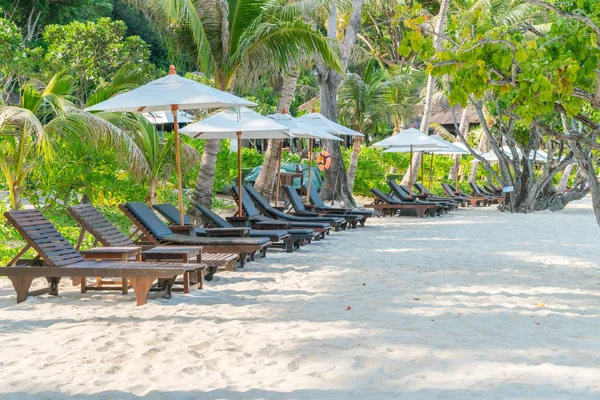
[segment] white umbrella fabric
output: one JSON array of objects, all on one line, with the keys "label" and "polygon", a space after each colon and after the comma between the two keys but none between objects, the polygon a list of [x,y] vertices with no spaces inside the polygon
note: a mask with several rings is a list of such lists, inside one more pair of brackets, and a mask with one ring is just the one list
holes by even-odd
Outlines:
[{"label": "white umbrella fabric", "polygon": [[[291,133],[297,138],[307,138],[309,141],[309,163],[307,181],[307,192],[310,193],[312,165],[313,159],[313,153],[314,139],[318,139],[338,141],[343,141],[340,138],[329,133],[315,124],[308,123],[307,121],[300,118],[294,118],[283,109],[283,113],[267,115],[267,117],[272,119],[288,127]],[[282,149],[280,148],[278,163],[277,184],[275,199],[275,205],[278,205],[280,179],[280,167],[281,163]],[[310,203],[310,197],[307,193],[306,199],[306,204]]]},{"label": "white umbrella fabric", "polygon": [[269,139],[292,138],[294,137],[286,126],[251,110],[245,107],[237,109],[224,110],[195,123],[186,126],[180,132],[196,139],[237,139],[238,149],[238,215],[243,216],[242,197],[242,190],[241,141],[243,139]]},{"label": "white umbrella fabric", "polygon": [[323,130],[331,134],[343,136],[365,136],[359,132],[353,130],[335,122],[327,118],[321,114],[313,112],[301,116],[296,118],[307,123],[315,127]]},{"label": "white umbrella fabric", "polygon": [[140,87],[125,93],[120,94],[86,109],[88,111],[101,111],[134,112],[138,113],[160,111],[171,111],[173,116],[175,143],[175,156],[178,187],[178,195],[180,218],[180,224],[184,225],[183,211],[182,188],[177,111],[182,110],[250,106],[255,106],[255,103],[186,78],[177,75],[174,66],[170,66],[169,74]]},{"label": "white umbrella fabric", "polygon": [[373,144],[374,147],[380,147],[388,149],[393,148],[405,149],[406,150],[401,152],[410,152],[410,168],[409,176],[410,178],[409,193],[412,197],[413,167],[412,169],[413,150],[421,151],[446,148],[447,147],[438,141],[416,129],[411,126],[410,128],[399,132],[395,135]]},{"label": "white umbrella fabric", "polygon": [[[143,113],[143,116],[154,125],[158,125],[169,124],[174,122],[173,114],[169,112],[163,111],[157,111],[153,112]],[[192,116],[182,111],[177,111],[177,117],[178,123],[190,123],[194,121]]]}]

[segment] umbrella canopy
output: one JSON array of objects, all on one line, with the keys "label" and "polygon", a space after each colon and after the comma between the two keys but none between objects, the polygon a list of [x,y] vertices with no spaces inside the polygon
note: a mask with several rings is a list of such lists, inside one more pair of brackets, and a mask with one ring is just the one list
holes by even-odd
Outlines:
[{"label": "umbrella canopy", "polygon": [[[313,151],[314,139],[318,139],[339,141],[343,141],[342,139],[327,132],[326,127],[318,123],[309,123],[308,119],[294,118],[286,113],[280,114],[273,114],[266,116],[288,127],[293,135],[298,138],[309,138],[309,166],[312,166],[313,160]],[[280,178],[280,170],[278,170],[277,177],[277,186],[275,198],[275,205],[278,206]],[[312,168],[308,167],[307,193],[310,193],[311,177]],[[282,152],[280,150],[280,159],[277,161],[280,166]],[[306,203],[309,204],[310,198],[308,195],[306,198]]]},{"label": "umbrella canopy", "polygon": [[238,139],[238,133],[242,133],[240,139],[265,139],[294,138],[287,127],[248,108],[243,107],[239,109],[229,109],[225,110],[182,128],[180,132],[197,139]]},{"label": "umbrella canopy", "polygon": [[[452,144],[461,149],[466,151],[465,155],[466,154],[470,154],[469,150],[465,144],[460,142],[456,142]],[[483,155],[484,154],[476,149],[472,149],[473,151],[474,152],[479,155]]]},{"label": "umbrella canopy", "polygon": [[171,111],[173,116],[175,140],[175,159],[178,188],[178,198],[180,217],[180,225],[184,224],[181,174],[177,111],[181,110],[249,106],[255,106],[255,103],[177,75],[174,66],[170,66],[169,74],[133,90],[118,95],[86,109],[88,111],[138,112],[137,113],[160,111]]},{"label": "umbrella canopy", "polygon": [[343,141],[342,139],[329,133],[325,130],[313,124],[308,123],[300,118],[295,118],[288,114],[273,114],[265,116],[287,127],[292,135],[297,138],[308,138],[330,140],[339,141]]},{"label": "umbrella canopy", "polygon": [[[143,113],[144,118],[145,118],[153,124],[156,125],[169,124],[174,122],[173,114],[171,112],[161,111],[154,111],[156,112]],[[194,121],[192,116],[182,111],[177,111],[177,117],[178,123],[190,123]]]},{"label": "umbrella canopy", "polygon": [[[465,154],[469,154],[469,151],[452,143],[445,140],[438,135],[433,135],[429,137],[437,141],[440,147],[420,147],[415,150],[422,152],[433,154],[447,154],[449,155],[456,154],[460,155]],[[384,153],[399,152],[410,152],[410,147],[391,147],[384,151]]]},{"label": "umbrella canopy", "polygon": [[400,132],[395,135],[373,144],[374,147],[392,148],[393,147],[404,147],[408,148],[412,147],[414,151],[421,151],[420,148],[425,148],[429,149],[436,148],[444,148],[438,141],[414,128],[410,128]]},{"label": "umbrella canopy", "polygon": [[180,110],[193,109],[203,109],[248,106],[256,106],[255,103],[186,78],[173,73],[130,91],[116,96],[86,109],[88,111],[106,111],[139,112],[169,111],[172,105],[178,105]]},{"label": "umbrella canopy", "polygon": [[335,122],[327,118],[319,113],[310,113],[301,116],[297,118],[297,119],[305,122],[315,127],[317,127],[331,134],[339,135],[344,136],[365,136],[359,132],[353,130]]},{"label": "umbrella canopy", "polygon": [[[269,118],[263,116],[245,107],[238,109],[224,110],[216,114],[190,125],[186,126],[181,132],[193,138],[200,139],[237,139],[238,149],[238,187],[242,188],[241,139],[269,139],[292,138],[294,137],[286,126],[279,123]],[[242,191],[238,190],[238,215],[243,216],[242,199]]]}]

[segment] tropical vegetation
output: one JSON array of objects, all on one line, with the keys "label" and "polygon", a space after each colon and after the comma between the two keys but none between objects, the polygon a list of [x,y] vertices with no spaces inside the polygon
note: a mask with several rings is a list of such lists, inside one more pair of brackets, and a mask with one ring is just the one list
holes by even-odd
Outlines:
[{"label": "tropical vegetation", "polygon": [[[174,200],[173,135],[159,130],[140,115],[85,112],[85,108],[164,75],[172,63],[180,74],[257,102],[257,111],[264,114],[288,110],[293,116],[316,110],[364,134],[364,139],[335,143],[322,143],[334,157],[334,165],[325,175],[323,197],[353,205],[355,196],[368,196],[370,187],[384,187],[387,178],[402,179],[408,167],[408,154],[385,154],[368,146],[413,124],[498,157],[497,163],[487,161],[475,152],[458,160],[460,184],[468,191],[468,179],[515,188],[510,197],[514,211],[560,210],[569,202],[591,192],[600,224],[600,188],[597,182],[597,134],[600,130],[600,6],[593,0],[535,0],[351,1],[332,4],[321,0],[202,0],[0,1],[0,184],[6,208],[18,209],[28,202],[69,226],[64,207],[87,200],[102,208],[119,224],[123,224],[113,208],[125,199],[151,202]],[[227,141],[199,141],[183,137],[185,203],[226,205],[218,195],[237,177],[236,160]],[[270,195],[281,142],[256,142],[244,151],[244,168],[264,167],[256,186]],[[451,156],[424,157],[425,183],[432,175],[432,190],[439,190],[439,183],[456,180]],[[441,126],[431,119],[433,104],[442,104],[453,113],[454,123]],[[540,150],[548,153],[548,163],[539,164],[528,155]],[[476,114],[477,124],[461,123],[470,112]],[[284,152],[284,158],[300,161],[299,155]],[[414,169],[420,171],[420,157],[416,157]],[[296,142],[295,149],[307,146]]]}]

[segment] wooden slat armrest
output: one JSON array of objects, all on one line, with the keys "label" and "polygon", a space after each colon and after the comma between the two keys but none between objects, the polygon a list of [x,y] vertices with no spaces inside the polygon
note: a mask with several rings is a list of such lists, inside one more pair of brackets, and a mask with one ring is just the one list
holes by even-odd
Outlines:
[{"label": "wooden slat armrest", "polygon": [[243,227],[237,227],[233,228],[212,228],[206,229],[208,236],[215,237],[244,237],[248,236],[249,232],[249,228]]},{"label": "wooden slat armrest", "polygon": [[195,226],[193,225],[181,225],[171,224],[173,225],[169,225],[169,229],[174,233],[191,236],[196,236],[196,234],[194,230]]},{"label": "wooden slat armrest", "polygon": [[287,222],[281,221],[283,222],[279,223],[275,222],[259,222],[253,225],[253,229],[268,230],[281,230],[290,229],[291,225],[292,224]]},{"label": "wooden slat armrest", "polygon": [[227,217],[226,219],[228,222],[236,227],[247,227],[251,226],[251,222],[249,218],[246,216],[236,216],[232,217]]}]

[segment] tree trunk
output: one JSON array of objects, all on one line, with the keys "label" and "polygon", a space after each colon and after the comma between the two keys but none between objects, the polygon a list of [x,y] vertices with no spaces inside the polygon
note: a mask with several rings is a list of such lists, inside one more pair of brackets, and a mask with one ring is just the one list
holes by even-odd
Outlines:
[{"label": "tree trunk", "polygon": [[[433,91],[436,79],[429,73],[427,81],[425,101],[422,119],[420,128],[421,132],[427,134],[429,129],[433,96]],[[441,49],[441,37],[443,34],[447,13],[449,5],[449,0],[441,0],[437,23],[436,23],[434,39],[434,47],[438,53]],[[412,186],[416,174],[413,174],[411,182],[410,167],[405,174],[401,182],[404,185]],[[422,154],[418,151],[413,158],[412,165],[412,171],[418,171],[420,165]]]},{"label": "tree trunk", "polygon": [[[473,163],[472,162],[471,171],[469,177],[469,182],[473,182],[476,180],[477,176],[478,169],[480,164],[479,160],[475,159]],[[482,131],[482,134],[480,138],[477,150],[480,152],[484,153],[488,151],[487,148],[487,137]]]},{"label": "tree trunk", "polygon": [[151,205],[155,204],[156,200],[156,196],[157,186],[158,183],[156,179],[151,179],[149,183],[149,189],[148,194],[145,200],[147,204]]},{"label": "tree trunk", "polygon": [[[265,199],[270,200],[274,191],[275,180],[276,182],[278,160],[280,156],[281,146],[283,139],[270,139],[266,150],[263,164],[259,175],[255,184],[255,188],[262,194]],[[280,114],[284,109],[289,110],[292,100],[299,74],[298,70],[294,69],[284,79],[278,106],[276,111]]]},{"label": "tree trunk", "polygon": [[[465,138],[467,137],[470,125],[467,119],[470,105],[469,103],[462,113],[458,128],[459,130]],[[448,175],[448,179],[453,180],[459,179],[460,173],[458,177],[456,173],[460,167],[460,155],[457,155],[454,157],[455,161],[454,165],[450,167],[449,173]],[[456,135],[456,142],[461,144],[462,140],[460,135]]]},{"label": "tree trunk", "polygon": [[203,206],[210,207],[212,203],[214,177],[217,155],[219,151],[219,140],[206,140],[199,171],[194,190],[191,197],[192,207],[188,210],[188,214],[194,216],[199,216],[199,212],[193,205],[198,204]]},{"label": "tree trunk", "polygon": [[362,140],[359,136],[358,138],[354,139],[351,157],[348,168],[347,178],[348,182],[348,189],[350,193],[353,193],[353,189],[356,176],[358,159],[360,153]]},{"label": "tree trunk", "polygon": [[[348,189],[347,175],[342,156],[341,145],[336,141],[324,141],[333,161],[331,167],[325,174],[324,184],[321,190],[321,196],[327,200],[339,200],[347,207],[356,207],[355,203],[351,193]],[[318,78],[320,89],[320,96],[321,114],[333,121],[337,121],[337,90],[342,80],[340,75],[321,62],[319,65]],[[352,0],[352,7],[349,23],[344,36],[344,41],[342,49],[342,63],[345,73],[350,57],[360,26],[363,0]],[[330,6],[327,27],[327,37],[337,39],[337,11],[333,2]]]},{"label": "tree trunk", "polygon": [[22,190],[19,186],[18,184],[14,184],[11,191],[10,192],[10,206],[11,210],[19,210],[21,209],[22,201]]},{"label": "tree trunk", "polygon": [[559,194],[563,194],[566,192],[566,188],[568,184],[569,178],[571,174],[573,168],[573,164],[569,164],[564,170],[560,180],[558,186],[557,190]]}]

